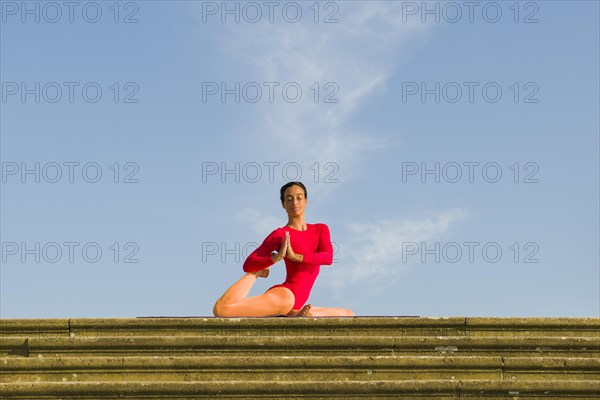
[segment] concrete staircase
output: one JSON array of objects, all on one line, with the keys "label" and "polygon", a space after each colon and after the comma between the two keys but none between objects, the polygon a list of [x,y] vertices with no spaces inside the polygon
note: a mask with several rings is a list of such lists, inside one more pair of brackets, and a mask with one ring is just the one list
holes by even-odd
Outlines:
[{"label": "concrete staircase", "polygon": [[600,398],[600,318],[470,318],[374,317],[318,318],[205,318],[201,317],[167,318],[148,317],[125,319],[0,319],[0,398],[5,399],[213,399],[366,399],[585,399]]}]

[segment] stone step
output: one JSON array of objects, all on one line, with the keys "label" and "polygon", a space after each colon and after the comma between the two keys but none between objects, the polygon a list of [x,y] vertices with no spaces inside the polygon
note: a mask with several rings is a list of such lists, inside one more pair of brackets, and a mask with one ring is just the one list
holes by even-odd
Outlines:
[{"label": "stone step", "polygon": [[600,380],[600,359],[569,357],[520,357],[440,356],[270,356],[266,357],[240,356],[210,356],[198,357],[183,356],[145,357],[135,356],[131,357],[35,357],[5,358],[2,362],[0,377],[2,382],[74,382],[97,381],[247,381],[258,380],[267,382],[293,379],[303,381],[346,380],[358,381],[367,380],[415,380],[424,379],[447,380],[479,379],[496,380]]},{"label": "stone step", "polygon": [[503,355],[538,354],[553,355],[565,353],[575,357],[596,356],[600,353],[600,337],[532,337],[490,336],[470,337],[438,336],[406,336],[402,337],[366,336],[244,336],[129,336],[73,337],[35,337],[27,339],[12,338],[0,340],[0,351],[6,356],[69,355],[79,357],[87,355],[93,356],[155,355],[174,355],[196,353],[204,354],[245,353],[267,354],[272,353],[283,353],[291,355],[333,353],[384,355],[407,355],[472,354]]},{"label": "stone step", "polygon": [[102,336],[197,336],[201,335],[274,336],[347,336],[438,336],[442,335],[455,336],[557,336],[598,337],[600,330],[600,318],[516,318],[454,317],[443,318],[427,317],[382,317],[310,318],[224,318],[198,317],[196,318],[97,318],[51,319],[0,319],[0,338],[21,337]]},{"label": "stone step", "polygon": [[54,398],[69,399],[89,397],[107,399],[114,398],[141,399],[170,398],[221,398],[225,396],[247,398],[249,393],[258,398],[315,398],[319,396],[336,396],[347,399],[387,396],[401,396],[405,398],[480,398],[485,393],[485,399],[494,398],[565,398],[570,397],[596,396],[600,381],[580,380],[564,380],[558,381],[536,380],[509,381],[487,380],[429,380],[329,381],[313,382],[296,380],[267,382],[253,381],[246,382],[230,381],[188,382],[56,382],[26,383],[0,383],[0,391],[6,399],[26,398],[31,399],[50,399]]},{"label": "stone step", "polygon": [[553,399],[585,399],[600,398],[600,318],[427,318],[397,317],[283,318],[173,318],[0,320],[0,397],[8,399],[213,399],[396,399]]}]

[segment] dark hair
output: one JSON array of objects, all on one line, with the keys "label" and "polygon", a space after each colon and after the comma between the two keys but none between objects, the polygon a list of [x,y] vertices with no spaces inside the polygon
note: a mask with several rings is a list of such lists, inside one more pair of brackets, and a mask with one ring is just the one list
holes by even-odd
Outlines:
[{"label": "dark hair", "polygon": [[287,183],[281,187],[280,192],[280,198],[282,205],[284,202],[284,194],[286,190],[290,187],[295,185],[299,186],[303,189],[305,198],[307,199],[307,190],[303,183],[299,182],[289,182]]}]

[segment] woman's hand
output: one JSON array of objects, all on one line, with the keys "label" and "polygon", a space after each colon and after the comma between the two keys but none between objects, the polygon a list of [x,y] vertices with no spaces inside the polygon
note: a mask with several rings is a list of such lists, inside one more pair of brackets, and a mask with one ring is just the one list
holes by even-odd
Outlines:
[{"label": "woman's hand", "polygon": [[288,247],[289,237],[286,231],[286,234],[280,248],[279,252],[271,254],[271,258],[274,263],[275,263],[281,260],[286,256]]},{"label": "woman's hand", "polygon": [[303,260],[303,256],[302,254],[298,254],[293,251],[290,240],[289,232],[286,232],[287,251],[285,257],[293,261],[298,262],[302,262]]}]

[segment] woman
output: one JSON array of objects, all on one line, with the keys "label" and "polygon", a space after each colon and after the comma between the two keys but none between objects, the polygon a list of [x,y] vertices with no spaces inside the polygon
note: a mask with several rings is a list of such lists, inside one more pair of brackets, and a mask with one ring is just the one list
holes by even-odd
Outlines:
[{"label": "woman", "polygon": [[[244,262],[243,270],[247,273],[229,288],[216,302],[213,309],[214,315],[218,317],[269,316],[281,315],[306,317],[337,316],[355,316],[351,310],[340,308],[313,307],[309,304],[305,304],[322,265],[331,265],[333,260],[333,250],[330,240],[329,228],[324,224],[307,224],[304,219],[304,211],[308,202],[306,187],[300,182],[289,182],[280,189],[281,202],[288,215],[288,222],[286,226],[273,231],[258,248],[253,251]],[[280,260],[284,260],[286,266],[287,276],[284,283],[272,286],[263,295],[246,297],[258,277],[266,278],[269,274],[269,267]]]}]

